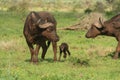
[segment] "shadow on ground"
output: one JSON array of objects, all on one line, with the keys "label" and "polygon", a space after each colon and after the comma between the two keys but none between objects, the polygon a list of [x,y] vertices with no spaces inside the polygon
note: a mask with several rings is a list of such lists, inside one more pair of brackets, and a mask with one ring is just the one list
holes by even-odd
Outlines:
[{"label": "shadow on ground", "polygon": [[[51,58],[47,58],[47,59],[42,60],[44,59],[39,59],[39,63],[40,62],[46,61],[50,63],[57,62],[65,62],[65,60],[63,60],[57,61],[59,60],[55,61]],[[30,59],[26,59],[25,62],[30,62]]]}]

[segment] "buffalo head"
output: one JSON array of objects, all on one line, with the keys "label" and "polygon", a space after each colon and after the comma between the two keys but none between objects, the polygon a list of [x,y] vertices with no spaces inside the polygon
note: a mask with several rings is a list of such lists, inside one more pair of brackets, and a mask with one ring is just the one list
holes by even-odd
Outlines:
[{"label": "buffalo head", "polygon": [[92,24],[91,27],[86,34],[86,37],[89,38],[94,38],[99,35],[103,33],[102,32],[104,28],[104,24],[101,19],[102,18],[99,18],[99,22],[95,23]]},{"label": "buffalo head", "polygon": [[39,15],[39,14],[35,12],[31,12],[31,22],[33,26],[31,27],[34,29],[40,30],[38,32],[40,31],[41,33],[40,34],[47,39],[51,41],[55,41],[55,42],[59,41],[59,38],[56,32],[56,25],[51,22],[48,22],[47,17],[46,19],[42,19]]},{"label": "buffalo head", "polygon": [[55,24],[54,24],[50,22],[49,23],[47,19],[44,20],[40,18],[42,17],[38,16],[40,15],[35,12],[32,12],[31,15],[32,19],[31,17],[33,23],[33,27],[37,27],[41,32],[42,30],[41,35],[51,41],[55,41],[55,42],[59,41],[59,38],[56,32],[56,28]]},{"label": "buffalo head", "polygon": [[59,42],[59,38],[56,32],[56,29],[54,24],[52,23],[48,22],[46,23],[38,26],[41,26],[39,27],[43,29],[42,34],[41,32],[42,36],[43,36],[47,38],[48,40],[57,42],[58,40]]}]

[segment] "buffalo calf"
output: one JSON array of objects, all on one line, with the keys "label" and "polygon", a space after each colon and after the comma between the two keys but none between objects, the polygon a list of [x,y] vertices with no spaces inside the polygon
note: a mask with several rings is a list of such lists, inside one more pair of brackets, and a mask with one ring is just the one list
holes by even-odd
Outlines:
[{"label": "buffalo calf", "polygon": [[59,47],[60,53],[59,58],[59,62],[63,51],[64,54],[63,57],[66,58],[67,56],[67,52],[70,57],[71,54],[69,50],[69,47],[67,43],[62,43]]}]

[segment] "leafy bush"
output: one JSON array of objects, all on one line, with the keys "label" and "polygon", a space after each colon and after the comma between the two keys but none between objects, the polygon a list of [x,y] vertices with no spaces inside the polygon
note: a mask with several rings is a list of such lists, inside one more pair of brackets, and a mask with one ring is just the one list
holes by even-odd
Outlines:
[{"label": "leafy bush", "polygon": [[92,12],[93,11],[89,8],[85,9],[84,13],[88,13],[88,14]]},{"label": "leafy bush", "polygon": [[113,4],[113,12],[118,13],[120,12],[120,5],[119,7],[120,3],[119,0],[115,0]]},{"label": "leafy bush", "polygon": [[99,12],[103,12],[101,13],[105,12],[105,5],[101,2],[97,1],[99,2],[96,2],[95,7],[95,11]]}]

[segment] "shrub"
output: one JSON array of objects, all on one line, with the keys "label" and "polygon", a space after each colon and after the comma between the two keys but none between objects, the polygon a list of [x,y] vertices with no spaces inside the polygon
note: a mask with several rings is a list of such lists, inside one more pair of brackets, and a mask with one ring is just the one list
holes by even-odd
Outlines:
[{"label": "shrub", "polygon": [[95,11],[103,13],[104,11],[105,13],[105,10],[106,6],[101,2],[97,1],[95,5]]},{"label": "shrub", "polygon": [[93,11],[89,8],[88,8],[83,12],[88,14],[92,12]]},{"label": "shrub", "polygon": [[27,12],[28,11],[29,3],[25,0],[26,1],[16,2],[16,5],[14,1],[12,4],[14,5],[11,5],[8,9],[8,11],[14,12],[19,14],[23,14]]},{"label": "shrub", "polygon": [[70,62],[74,65],[86,66],[90,66],[89,59],[81,58],[75,57],[71,57],[70,59],[69,57],[69,62]]},{"label": "shrub", "polygon": [[120,3],[119,0],[117,0],[113,2],[113,7],[112,5],[113,9],[113,13],[114,12],[118,14],[120,11],[120,5],[119,7]]}]

